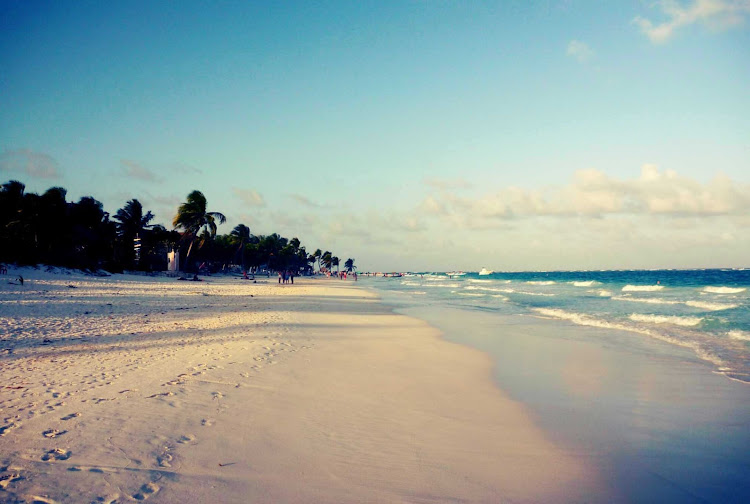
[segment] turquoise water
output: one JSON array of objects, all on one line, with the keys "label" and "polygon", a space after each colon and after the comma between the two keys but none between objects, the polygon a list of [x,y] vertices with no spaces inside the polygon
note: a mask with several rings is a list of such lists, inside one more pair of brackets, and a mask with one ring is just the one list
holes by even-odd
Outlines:
[{"label": "turquoise water", "polygon": [[377,288],[399,296],[407,304],[440,304],[468,309],[489,311],[504,315],[523,314],[546,318],[563,320],[580,325],[628,331],[641,337],[656,339],[693,352],[695,356],[712,365],[715,372],[730,378],[750,383],[750,270],[713,270],[512,272],[479,276],[476,272],[453,277],[445,273],[418,273],[396,278],[371,278],[369,282]]}]

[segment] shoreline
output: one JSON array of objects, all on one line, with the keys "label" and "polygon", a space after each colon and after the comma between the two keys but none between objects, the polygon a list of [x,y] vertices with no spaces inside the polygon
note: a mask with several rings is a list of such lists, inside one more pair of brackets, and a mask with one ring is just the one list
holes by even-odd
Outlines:
[{"label": "shoreline", "polygon": [[425,320],[441,330],[447,340],[477,348],[493,359],[493,378],[498,387],[527,408],[535,423],[555,442],[573,452],[588,465],[595,464],[604,483],[612,493],[627,502],[745,502],[750,496],[750,479],[745,472],[750,460],[744,448],[750,441],[750,390],[745,382],[730,380],[690,352],[657,340],[639,339],[630,332],[588,327],[525,315],[508,316],[444,306],[401,306],[393,305],[398,312]]},{"label": "shoreline", "polygon": [[106,278],[42,275],[22,295],[2,287],[3,311],[16,310],[12,321],[4,319],[4,332],[24,341],[2,357],[2,377],[7,384],[0,403],[3,434],[0,438],[2,496],[44,502],[79,502],[81,498],[110,503],[154,497],[156,502],[300,502],[426,502],[460,500],[470,502],[550,502],[617,499],[580,458],[554,444],[532,422],[523,405],[505,395],[492,380],[492,361],[478,350],[444,340],[438,330],[417,319],[395,314],[360,284],[300,279],[295,285],[256,284],[215,277],[204,283],[121,276]]}]

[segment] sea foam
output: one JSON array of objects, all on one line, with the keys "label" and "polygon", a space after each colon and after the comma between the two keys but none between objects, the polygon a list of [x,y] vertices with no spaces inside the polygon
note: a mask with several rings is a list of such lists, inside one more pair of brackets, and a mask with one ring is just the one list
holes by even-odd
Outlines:
[{"label": "sea foam", "polygon": [[733,339],[744,341],[750,341],[750,332],[746,331],[738,330],[732,330],[726,333],[728,334],[726,335]]},{"label": "sea foam", "polygon": [[693,317],[671,316],[660,315],[638,314],[634,313],[629,316],[630,320],[656,324],[670,324],[688,327],[700,324],[703,319],[702,317]]},{"label": "sea foam", "polygon": [[722,287],[718,287],[708,286],[703,289],[704,292],[720,294],[734,294],[746,291],[746,288]]},{"label": "sea foam", "polygon": [[739,305],[735,304],[717,303],[706,302],[700,301],[687,301],[685,304],[692,307],[703,309],[711,311],[719,311],[737,308]]},{"label": "sea foam", "polygon": [[630,302],[634,302],[652,304],[663,304],[670,305],[681,304],[677,301],[668,300],[660,298],[641,298],[633,297],[617,296],[612,297],[613,300]]},{"label": "sea foam", "polygon": [[724,360],[695,341],[686,341],[682,339],[673,337],[667,334],[646,328],[613,322],[604,321],[584,314],[557,309],[543,308],[535,308],[532,310],[546,317],[567,320],[578,325],[589,326],[610,329],[620,330],[642,334],[647,336],[683,347],[691,348],[699,358],[713,363],[719,366],[725,365]]},{"label": "sea foam", "polygon": [[663,289],[664,287],[660,285],[627,285],[622,288],[622,291],[627,292],[648,292],[659,291]]},{"label": "sea foam", "polygon": [[576,281],[568,282],[574,286],[579,287],[590,287],[594,285],[598,285],[600,283],[599,282],[592,280],[588,281]]}]

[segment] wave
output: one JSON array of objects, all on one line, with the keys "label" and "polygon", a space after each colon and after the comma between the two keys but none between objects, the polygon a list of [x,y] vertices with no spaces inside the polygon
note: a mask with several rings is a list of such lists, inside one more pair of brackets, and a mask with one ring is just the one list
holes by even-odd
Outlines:
[{"label": "wave", "polygon": [[704,292],[720,294],[734,294],[746,291],[746,288],[723,287],[716,287],[708,286],[703,289]]},{"label": "wave", "polygon": [[660,298],[641,298],[633,297],[616,296],[612,297],[613,300],[631,302],[637,302],[651,304],[665,304],[670,305],[681,304],[677,301],[668,300]]},{"label": "wave", "polygon": [[746,331],[738,330],[730,330],[727,334],[730,338],[743,341],[750,341],[750,332]]},{"label": "wave", "polygon": [[659,298],[641,298],[635,297],[615,296],[611,299],[619,301],[644,303],[649,304],[674,305],[683,304],[692,307],[710,311],[719,311],[731,309],[738,307],[740,305],[734,304],[716,303],[700,301],[682,301],[670,300]]},{"label": "wave", "polygon": [[648,292],[659,291],[663,289],[664,287],[660,285],[627,285],[620,289],[624,292]]},{"label": "wave", "polygon": [[541,286],[548,285],[552,285],[556,283],[555,281],[527,281],[526,284],[533,285],[543,285]]},{"label": "wave", "polygon": [[591,281],[577,281],[567,282],[570,284],[577,287],[589,287],[600,284],[598,282],[594,280],[589,280]]},{"label": "wave", "polygon": [[535,308],[532,310],[546,317],[567,320],[578,325],[589,326],[610,329],[620,330],[642,334],[663,341],[683,347],[691,348],[696,354],[700,358],[719,366],[723,366],[725,363],[721,358],[704,348],[697,342],[687,341],[645,328],[597,319],[584,314],[557,309],[543,308]]},{"label": "wave", "polygon": [[461,284],[455,283],[444,283],[436,284],[432,283],[434,284],[420,284],[421,287],[426,288],[456,288],[461,286]]},{"label": "wave", "polygon": [[601,297],[612,297],[613,295],[614,294],[610,291],[602,289],[603,290],[593,291],[591,292],[599,293],[597,294]]},{"label": "wave", "polygon": [[465,290],[473,290],[493,292],[505,292],[503,293],[515,292],[513,289],[503,288],[486,287],[478,286],[467,286],[466,285]]},{"label": "wave", "polygon": [[490,283],[494,282],[492,280],[478,279],[468,279],[468,282],[475,283]]},{"label": "wave", "polygon": [[478,293],[460,292],[454,292],[457,293],[457,294],[462,296],[473,297],[483,297],[487,295],[485,294]]},{"label": "wave", "polygon": [[670,316],[658,315],[638,314],[633,314],[629,315],[629,319],[638,322],[642,322],[658,324],[670,324],[688,327],[700,324],[703,319],[702,317],[692,317]]},{"label": "wave", "polygon": [[697,301],[687,301],[685,304],[692,307],[703,309],[711,311],[719,311],[737,308],[739,305],[735,304],[713,303],[709,302]]}]

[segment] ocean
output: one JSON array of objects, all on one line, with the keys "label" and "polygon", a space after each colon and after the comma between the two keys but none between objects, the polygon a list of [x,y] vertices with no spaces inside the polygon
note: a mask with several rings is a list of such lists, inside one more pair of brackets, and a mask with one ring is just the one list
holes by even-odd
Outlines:
[{"label": "ocean", "polygon": [[479,276],[476,272],[450,276],[445,273],[416,273],[394,278],[375,278],[373,283],[378,289],[388,291],[408,304],[439,304],[471,310],[489,311],[504,315],[524,314],[539,317],[564,320],[579,325],[622,330],[691,350],[699,358],[713,365],[715,371],[729,378],[750,383],[750,269],[708,269],[702,270],[512,272]]},{"label": "ocean", "polygon": [[362,277],[360,282],[376,291],[395,311],[423,319],[441,330],[447,340],[477,348],[493,359],[494,377],[500,389],[526,407],[535,423],[560,445],[597,468],[613,502],[687,502],[742,503],[750,501],[750,270],[705,270],[501,272],[480,276],[476,273],[454,275],[426,272],[394,277]]}]

